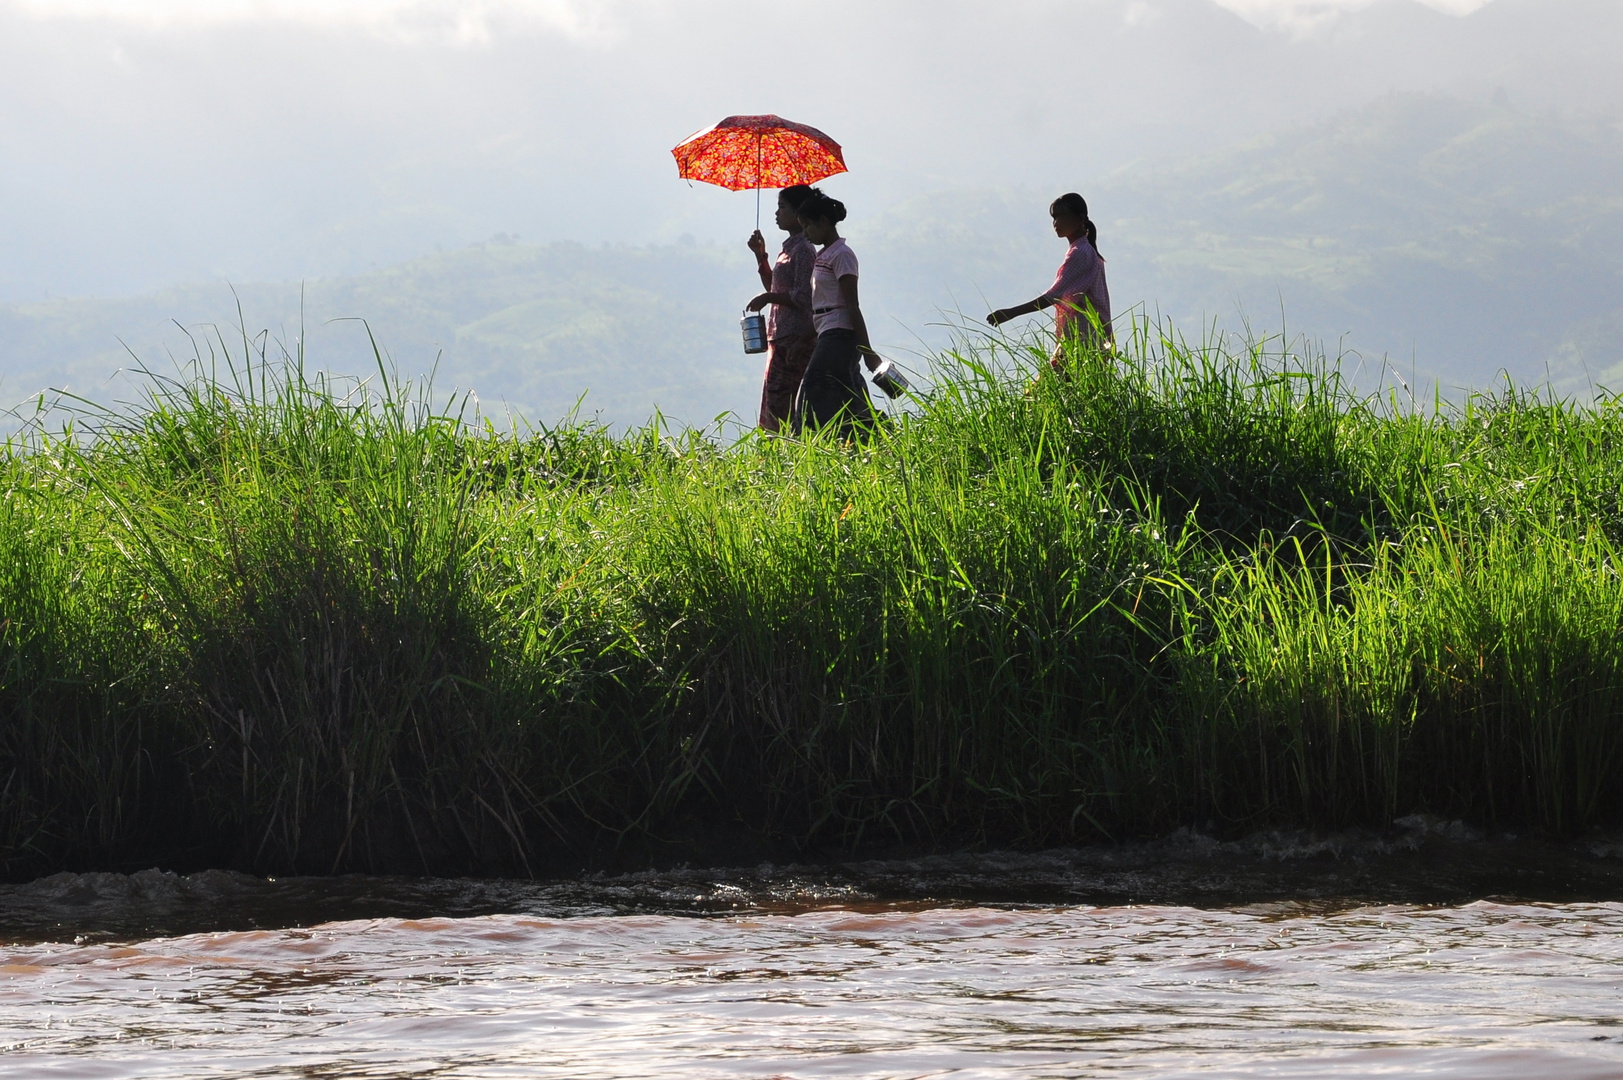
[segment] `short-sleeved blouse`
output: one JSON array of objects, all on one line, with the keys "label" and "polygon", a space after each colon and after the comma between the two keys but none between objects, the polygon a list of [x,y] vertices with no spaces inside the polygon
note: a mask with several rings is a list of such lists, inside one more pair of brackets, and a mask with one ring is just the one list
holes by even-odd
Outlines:
[{"label": "short-sleeved blouse", "polygon": [[1057,335],[1061,341],[1074,334],[1091,339],[1093,332],[1085,313],[1090,305],[1104,327],[1108,327],[1111,319],[1110,303],[1103,261],[1085,237],[1078,237],[1070,246],[1052,284],[1043,297],[1055,303]]},{"label": "short-sleeved blouse", "polygon": [[819,334],[832,329],[855,329],[852,317],[845,305],[838,281],[842,276],[858,276],[858,259],[842,237],[822,248],[815,259],[812,278],[812,304],[816,328]]}]

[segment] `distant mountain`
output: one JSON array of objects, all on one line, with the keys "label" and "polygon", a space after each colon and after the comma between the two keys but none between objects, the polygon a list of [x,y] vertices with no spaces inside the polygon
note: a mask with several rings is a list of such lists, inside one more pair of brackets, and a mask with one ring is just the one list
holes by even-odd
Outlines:
[{"label": "distant mountain", "polygon": [[[180,280],[304,280],[358,273],[499,233],[587,242],[670,243],[686,233],[730,245],[750,199],[680,184],[666,149],[696,128],[737,110],[768,110],[816,124],[844,143],[852,170],[831,183],[860,220],[915,194],[957,187],[1089,185],[1130,162],[1188,156],[1322,118],[1395,90],[1486,101],[1499,87],[1526,112],[1603,113],[1623,108],[1623,4],[1616,0],[1494,0],[1461,18],[1411,0],[1290,4],[1299,18],[1261,27],[1210,0],[1049,0],[996,4],[978,0],[838,0],[824,7],[840,28],[840,47],[801,59],[807,78],[770,77],[772,69],[795,70],[803,6],[753,0],[376,4],[220,3],[207,19],[153,20],[153,4],[0,2],[0,301],[141,294]],[[411,10],[399,32],[360,28],[338,10]],[[602,31],[581,36],[547,30],[547,13],[580,10]],[[454,26],[432,26],[428,10],[457,12]],[[274,78],[243,78],[243,57]]]},{"label": "distant mountain", "polygon": [[[1451,387],[1487,385],[1500,370],[1576,393],[1592,382],[1623,390],[1623,124],[1528,114],[1507,104],[1406,94],[1214,154],[1123,169],[1089,190],[1117,309],[1169,317],[1195,335],[1207,324],[1306,334],[1374,371],[1384,357],[1404,373]],[[474,389],[489,413],[510,406],[533,420],[550,423],[586,394],[582,410],[616,423],[640,422],[657,407],[682,422],[705,423],[726,410],[753,417],[761,364],[740,351],[738,311],[758,287],[741,234],[736,245],[532,246],[497,239],[360,275],[311,281],[302,290],[310,363],[351,374],[373,370],[363,328],[343,318],[365,318],[404,373],[427,372],[438,360],[437,387]],[[901,357],[945,343],[954,311],[976,321],[990,308],[1028,299],[1045,289],[1064,248],[1047,227],[1046,204],[1057,191],[957,190],[919,195],[874,218],[854,212],[845,230],[862,259],[864,302],[876,340]],[[134,355],[161,371],[193,345],[172,323],[231,325],[237,299],[217,282],[125,300],[60,300],[0,307],[0,398],[19,401],[49,384],[104,401],[131,393],[108,377]],[[292,343],[301,324],[299,284],[247,284],[237,288],[250,329]]]}]

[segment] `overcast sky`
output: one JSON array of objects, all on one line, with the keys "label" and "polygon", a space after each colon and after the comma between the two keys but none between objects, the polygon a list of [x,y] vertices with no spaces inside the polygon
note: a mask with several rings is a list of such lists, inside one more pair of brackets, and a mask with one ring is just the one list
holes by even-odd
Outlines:
[{"label": "overcast sky", "polygon": [[[357,0],[11,0],[13,10],[39,20],[103,20],[169,28],[237,22],[290,21],[322,26],[353,25],[395,35],[433,34],[458,42],[488,39],[501,20],[518,18],[579,38],[613,36],[634,18],[634,5],[610,0]],[[1377,0],[1217,0],[1218,4],[1260,25],[1287,23],[1310,26],[1335,13],[1368,7]],[[1427,7],[1457,15],[1466,15],[1483,6],[1488,0],[1421,0]],[[702,5],[666,3],[660,6],[702,9]]]},{"label": "overcast sky", "polygon": [[1618,0],[975,0],[871,0],[666,2],[651,0],[0,0],[0,302],[54,295],[119,295],[208,278],[288,280],[350,272],[505,232],[532,241],[667,242],[684,235],[733,241],[754,225],[753,199],[677,181],[668,148],[730,112],[774,112],[821,127],[843,143],[852,172],[829,183],[859,218],[922,192],[965,187],[1079,188],[1133,162],[1172,160],[1409,89],[1479,97],[1505,92],[1521,107],[1605,115],[1618,109],[1620,29]]}]

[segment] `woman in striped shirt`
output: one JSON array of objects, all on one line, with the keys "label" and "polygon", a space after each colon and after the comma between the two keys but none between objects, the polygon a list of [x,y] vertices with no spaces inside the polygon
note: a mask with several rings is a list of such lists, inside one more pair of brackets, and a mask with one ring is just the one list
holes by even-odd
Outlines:
[{"label": "woman in striped shirt", "polygon": [[1000,309],[989,314],[986,320],[994,326],[1051,306],[1056,308],[1056,346],[1050,361],[1056,371],[1062,371],[1067,343],[1078,343],[1087,348],[1108,348],[1113,339],[1109,297],[1103,260],[1096,250],[1097,230],[1090,218],[1086,201],[1073,191],[1058,198],[1049,207],[1055,234],[1068,241],[1070,246],[1049,290],[1035,299],[1015,307]]}]

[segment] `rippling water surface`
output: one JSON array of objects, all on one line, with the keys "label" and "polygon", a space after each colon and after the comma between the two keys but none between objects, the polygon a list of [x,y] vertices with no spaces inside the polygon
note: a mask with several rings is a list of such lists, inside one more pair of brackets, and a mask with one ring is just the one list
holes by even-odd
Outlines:
[{"label": "rippling water surface", "polygon": [[[1472,844],[1270,854],[1255,844],[893,862],[829,868],[633,875],[542,884],[358,878],[270,883],[231,875],[67,875],[0,891],[0,925],[12,943],[0,948],[0,1074],[29,1077],[841,1077],[1300,1076],[1623,1077],[1623,904],[1595,898],[1375,903],[1355,895],[1385,879],[1393,892],[1463,889],[1505,852]],[[1522,860],[1521,884],[1591,894],[1611,889],[1619,863],[1609,847]],[[1129,887],[1148,893],[1192,893],[1181,904],[1059,897],[992,904],[972,893],[1082,892]],[[1304,898],[1238,904],[1224,889],[1292,891]],[[374,916],[296,926],[300,909],[323,918],[323,905]],[[239,928],[176,933],[182,920]],[[163,928],[160,937],[130,931],[138,923]]]}]

